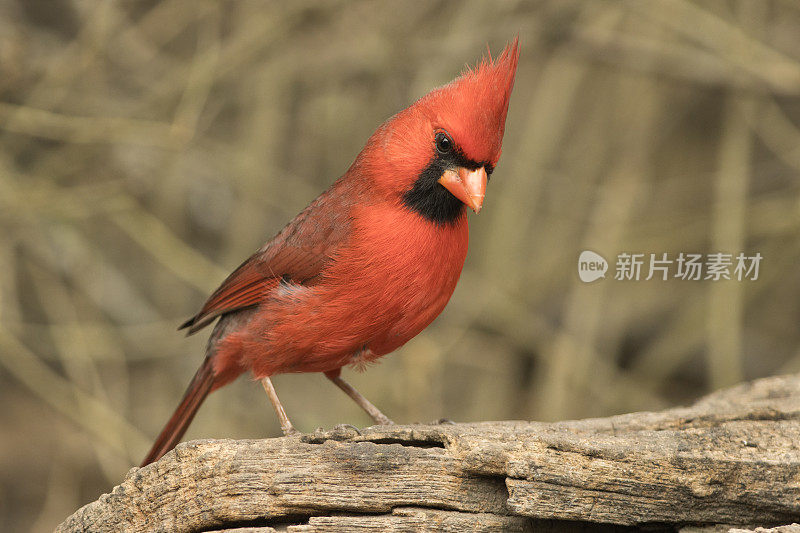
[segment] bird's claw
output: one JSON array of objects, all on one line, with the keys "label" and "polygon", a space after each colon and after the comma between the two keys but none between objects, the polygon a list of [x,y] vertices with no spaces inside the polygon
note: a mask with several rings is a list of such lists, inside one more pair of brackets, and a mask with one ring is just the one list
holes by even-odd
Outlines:
[{"label": "bird's claw", "polygon": [[301,434],[301,432],[292,426],[287,428],[282,428],[283,435],[286,437],[296,436]]},{"label": "bird's claw", "polygon": [[381,413],[380,416],[377,416],[373,417],[373,419],[377,425],[382,426],[391,425],[395,425],[395,423],[390,419]]},{"label": "bird's claw", "polygon": [[[347,433],[351,433],[346,430],[352,430],[359,436],[363,436],[363,434],[359,428],[353,425],[349,424],[338,424],[332,428],[331,433],[337,437],[341,435]],[[347,435],[348,438],[351,435]]]}]

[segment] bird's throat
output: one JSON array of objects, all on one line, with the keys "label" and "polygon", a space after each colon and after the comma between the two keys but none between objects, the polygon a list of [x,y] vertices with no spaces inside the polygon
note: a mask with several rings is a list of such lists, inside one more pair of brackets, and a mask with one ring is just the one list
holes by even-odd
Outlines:
[{"label": "bird's throat", "polygon": [[438,225],[452,225],[465,215],[465,205],[438,182],[446,167],[443,161],[434,158],[430,163],[419,175],[412,188],[403,195],[403,201],[404,205],[427,220]]}]

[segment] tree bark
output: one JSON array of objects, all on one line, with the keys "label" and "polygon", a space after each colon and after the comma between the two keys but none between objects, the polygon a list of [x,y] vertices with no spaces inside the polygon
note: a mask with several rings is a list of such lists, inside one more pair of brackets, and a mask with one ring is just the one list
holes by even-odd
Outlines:
[{"label": "tree bark", "polygon": [[733,524],[750,527],[777,526],[800,520],[800,375],[762,379],[707,396],[691,407],[559,423],[510,421],[454,424],[369,427],[358,432],[347,426],[307,435],[259,440],[201,440],[182,444],[155,464],[132,470],[117,488],[71,515],[56,531],[197,531],[220,530],[263,533],[276,530],[295,532],[366,531],[617,531],[645,525],[657,530],[696,525]]}]

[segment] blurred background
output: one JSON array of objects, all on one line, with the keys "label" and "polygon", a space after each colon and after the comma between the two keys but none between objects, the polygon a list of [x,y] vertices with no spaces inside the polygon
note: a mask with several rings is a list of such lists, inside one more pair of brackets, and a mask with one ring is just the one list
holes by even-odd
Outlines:
[{"label": "blurred background", "polygon": [[[232,270],[347,169],[369,135],[383,120],[477,61],[488,45],[495,54],[518,33],[523,50],[508,119],[503,155],[480,216],[471,216],[470,253],[458,288],[448,308],[428,330],[363,374],[347,370],[344,376],[396,421],[528,419],[547,420],[595,416],[685,404],[709,391],[760,376],[800,371],[800,272],[797,267],[800,250],[800,4],[790,0],[649,1],[353,2],[2,0],[0,9],[0,520],[8,531],[47,531],[80,506],[108,491],[143,457],[200,363],[207,332],[186,339],[176,328]],[[758,281],[613,280],[614,259],[621,252],[668,254],[717,252],[763,254]],[[244,378],[210,396],[186,438],[261,438],[281,434],[262,388]],[[293,422],[304,432],[345,422],[363,426],[370,422],[357,406],[320,375],[283,375],[274,382]],[[577,257],[583,249],[601,253],[612,265],[606,279],[584,285],[577,276]]]}]

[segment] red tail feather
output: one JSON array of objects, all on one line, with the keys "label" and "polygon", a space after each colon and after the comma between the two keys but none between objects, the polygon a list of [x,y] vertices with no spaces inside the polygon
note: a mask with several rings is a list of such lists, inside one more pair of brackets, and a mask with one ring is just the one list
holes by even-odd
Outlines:
[{"label": "red tail feather", "polygon": [[173,414],[157,438],[153,446],[141,465],[142,467],[156,461],[169,451],[176,446],[188,428],[197,411],[206,397],[211,392],[214,382],[214,375],[211,357],[206,357],[202,365],[198,370],[186,391],[183,398]]}]

